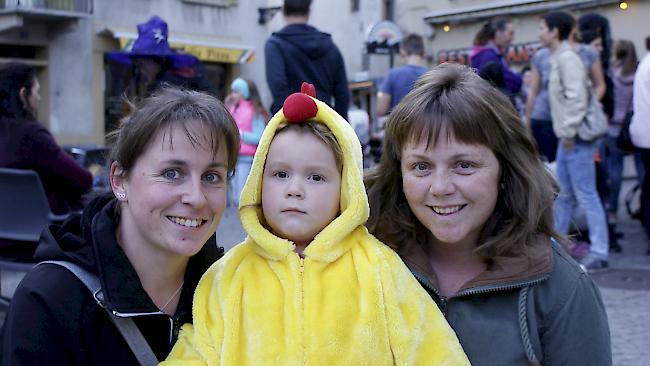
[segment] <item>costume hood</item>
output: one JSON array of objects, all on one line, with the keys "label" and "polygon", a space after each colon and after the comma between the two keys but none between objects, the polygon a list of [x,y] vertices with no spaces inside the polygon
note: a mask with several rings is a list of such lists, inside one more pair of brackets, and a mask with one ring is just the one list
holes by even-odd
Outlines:
[{"label": "costume hood", "polygon": [[255,250],[265,258],[279,260],[283,258],[294,251],[294,245],[291,241],[277,237],[265,226],[261,207],[262,193],[262,177],[269,148],[279,126],[284,123],[300,123],[307,120],[312,120],[326,125],[334,134],[342,150],[342,172],[339,216],[323,229],[305,249],[304,254],[316,260],[331,262],[339,258],[348,248],[349,241],[341,240],[367,221],[369,214],[369,208],[363,180],[363,162],[361,146],[353,128],[345,120],[326,104],[314,98],[313,86],[304,82],[301,93],[295,93],[288,97],[283,107],[269,122],[262,136],[255,155],[250,174],[240,197],[240,215],[243,227],[256,246]]}]

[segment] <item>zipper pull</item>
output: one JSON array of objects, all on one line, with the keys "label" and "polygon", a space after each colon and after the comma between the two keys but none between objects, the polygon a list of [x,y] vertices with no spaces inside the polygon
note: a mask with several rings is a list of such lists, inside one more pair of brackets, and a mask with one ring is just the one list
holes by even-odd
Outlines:
[{"label": "zipper pull", "polygon": [[299,268],[301,275],[304,271],[304,258],[300,256],[299,255],[300,264]]},{"label": "zipper pull", "polygon": [[447,314],[446,313],[448,303],[448,299],[446,297],[440,296],[440,305],[439,307],[442,314],[446,317]]}]

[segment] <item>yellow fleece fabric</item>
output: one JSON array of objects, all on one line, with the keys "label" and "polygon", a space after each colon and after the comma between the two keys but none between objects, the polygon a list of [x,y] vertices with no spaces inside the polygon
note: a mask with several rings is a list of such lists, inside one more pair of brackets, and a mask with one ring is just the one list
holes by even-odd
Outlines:
[{"label": "yellow fleece fabric", "polygon": [[369,209],[363,181],[361,148],[358,139],[349,124],[326,104],[316,100],[318,110],[315,120],[325,124],[334,134],[343,151],[340,215],[319,233],[304,251],[304,260],[294,252],[294,243],[273,234],[264,224],[261,207],[262,174],[270,144],[279,125],[286,121],[281,110],[272,118],[261,137],[248,179],[240,198],[240,216],[248,237],[231,250],[205,273],[194,295],[193,324],[184,325],[178,340],[164,365],[469,365],[468,361],[454,333],[433,301],[394,252],[369,234],[364,226],[369,214]]}]

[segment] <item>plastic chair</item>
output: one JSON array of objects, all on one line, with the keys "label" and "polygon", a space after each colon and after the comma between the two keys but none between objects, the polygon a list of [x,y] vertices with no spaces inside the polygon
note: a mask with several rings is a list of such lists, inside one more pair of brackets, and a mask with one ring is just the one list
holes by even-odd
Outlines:
[{"label": "plastic chair", "polygon": [[[69,215],[53,215],[50,209],[47,198],[40,179],[35,171],[18,169],[0,168],[0,239],[16,245],[0,250],[0,270],[5,270],[17,272],[27,272],[33,267],[34,263],[30,257],[18,256],[16,252],[26,252],[22,248],[34,247],[39,240],[41,232],[51,223],[63,221]],[[7,309],[10,299],[0,295],[0,310]]]}]

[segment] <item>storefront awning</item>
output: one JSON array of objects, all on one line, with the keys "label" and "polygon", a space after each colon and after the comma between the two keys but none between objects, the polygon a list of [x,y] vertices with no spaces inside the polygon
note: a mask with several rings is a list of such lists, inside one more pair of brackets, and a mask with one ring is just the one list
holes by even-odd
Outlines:
[{"label": "storefront awning", "polygon": [[[170,46],[174,49],[186,52],[195,56],[200,60],[206,62],[233,63],[245,64],[255,61],[255,51],[253,47],[228,42],[221,38],[201,34],[183,33],[171,33],[169,39]],[[137,32],[132,30],[115,27],[107,27],[99,31],[100,34],[106,34],[111,36],[118,40],[122,50],[129,51],[133,43],[137,37]]]},{"label": "storefront awning", "polygon": [[555,10],[571,10],[606,5],[618,2],[615,0],[506,0],[508,1],[495,2],[474,6],[453,8],[442,11],[428,13],[424,15],[424,21],[431,25],[444,24],[455,24],[473,22],[491,18],[497,16],[513,16],[523,14],[540,13]]}]

